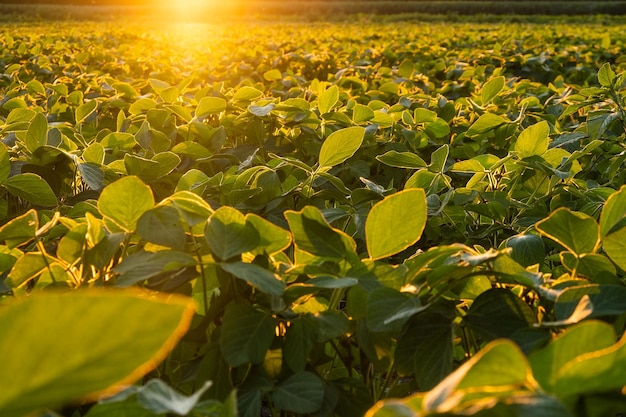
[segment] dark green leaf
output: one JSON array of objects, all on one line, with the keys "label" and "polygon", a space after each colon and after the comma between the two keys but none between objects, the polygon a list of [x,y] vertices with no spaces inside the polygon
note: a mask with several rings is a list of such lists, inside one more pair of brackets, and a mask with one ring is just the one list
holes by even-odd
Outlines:
[{"label": "dark green leaf", "polygon": [[275,336],[276,321],[271,315],[260,311],[248,305],[234,304],[227,308],[223,318],[220,342],[222,354],[227,363],[232,367],[252,363],[257,364],[262,362]]},{"label": "dark green leaf", "polygon": [[301,371],[290,376],[285,380],[279,383],[272,395],[275,406],[283,410],[298,413],[312,413],[320,409],[324,395],[324,386],[322,380],[316,375],[307,371]]}]

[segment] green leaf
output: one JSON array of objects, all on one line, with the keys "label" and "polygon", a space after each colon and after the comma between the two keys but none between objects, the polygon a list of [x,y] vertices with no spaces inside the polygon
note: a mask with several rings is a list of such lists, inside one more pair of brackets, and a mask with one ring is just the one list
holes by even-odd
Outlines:
[{"label": "green leaf", "polygon": [[128,112],[133,116],[148,112],[148,110],[158,107],[156,101],[150,98],[140,98],[133,102],[129,108]]},{"label": "green leaf", "polygon": [[524,158],[537,155],[541,155],[547,151],[548,147],[549,135],[550,129],[547,121],[542,121],[525,129],[518,137],[513,148],[514,151],[518,152],[520,158]]},{"label": "green leaf", "polygon": [[513,342],[504,339],[491,342],[424,396],[422,404],[424,413],[444,413],[463,408],[464,405],[476,404],[479,399],[484,398],[492,401],[501,398],[506,398],[519,393],[522,387],[532,385],[528,378],[530,374],[528,363],[525,356]]},{"label": "green leaf", "polygon": [[227,260],[246,252],[251,251],[256,248],[260,241],[259,234],[252,224],[248,223],[242,213],[232,207],[222,206],[212,214],[205,229],[205,238],[212,253],[222,260]]},{"label": "green leaf", "polygon": [[11,168],[10,163],[10,157],[5,145],[0,143],[0,184],[4,183],[7,179],[9,177]]},{"label": "green leaf", "polygon": [[403,375],[415,374],[420,390],[431,389],[452,372],[453,368],[453,327],[450,319],[440,314],[426,311],[411,318],[398,340],[398,344],[395,353],[396,364],[399,372]]},{"label": "green leaf", "polygon": [[141,251],[125,257],[122,262],[114,267],[112,271],[119,275],[115,283],[116,287],[125,287],[133,285],[155,277],[166,276],[174,276],[183,269],[196,266],[196,260],[190,255],[184,252],[165,250],[154,253]]},{"label": "green leaf", "polygon": [[183,174],[180,178],[176,186],[176,192],[181,191],[190,191],[195,193],[199,195],[202,195],[206,189],[207,185],[211,178],[203,172],[197,169],[190,169]]},{"label": "green leaf", "polygon": [[159,414],[170,413],[174,413],[183,416],[189,414],[193,408],[197,405],[204,392],[211,386],[211,382],[207,382],[198,390],[191,395],[187,396],[181,394],[159,379],[152,379],[138,389],[138,401],[147,409]]},{"label": "green leaf", "polygon": [[323,343],[336,338],[340,337],[348,332],[350,327],[350,321],[343,312],[334,310],[326,310],[308,317],[311,320],[315,323],[317,331],[317,337],[316,341],[319,343]]},{"label": "green leaf", "polygon": [[414,70],[414,64],[410,59],[406,59],[402,61],[398,67],[398,75],[399,75],[404,78],[410,79],[412,77]]},{"label": "green leaf", "polygon": [[352,117],[353,123],[359,124],[365,122],[374,118],[375,114],[373,110],[367,106],[356,103],[353,109]]},{"label": "green leaf", "polygon": [[[626,383],[626,336],[622,336],[618,343],[608,347],[579,355],[561,368],[556,379],[553,392],[560,397],[566,397],[593,392],[603,392],[620,390]],[[606,334],[614,337],[613,329],[605,327]]]},{"label": "green leaf", "polygon": [[619,266],[622,270],[626,270],[626,227],[623,227],[615,232],[609,234],[604,238],[602,243],[604,251],[615,264]]},{"label": "green leaf", "polygon": [[[534,377],[546,392],[563,395],[568,390],[564,385],[571,384],[573,389],[577,391],[579,379],[572,374],[570,379],[565,380],[566,374],[570,373],[569,369],[578,362],[584,362],[583,357],[592,355],[600,357],[599,351],[605,352],[615,343],[615,332],[611,326],[602,322],[591,320],[573,326],[555,338],[545,347],[530,354],[529,359],[533,372]],[[595,369],[589,368],[585,374],[595,374],[603,372],[603,368]],[[605,384],[612,385],[613,381],[606,380]],[[602,377],[597,376],[599,383]]]},{"label": "green leaf", "polygon": [[311,372],[305,371],[301,371],[290,376],[285,380],[279,383],[272,394],[272,399],[276,407],[282,410],[305,414],[306,413],[313,413],[321,408],[324,395],[324,385],[321,379],[316,375]]},{"label": "green leaf", "polygon": [[251,363],[258,364],[262,362],[275,336],[275,321],[272,316],[247,305],[235,304],[227,308],[223,318],[223,322],[220,337],[220,344],[222,353],[227,363],[233,367]]},{"label": "green leaf", "polygon": [[23,199],[36,206],[47,207],[52,207],[57,206],[58,202],[56,196],[47,182],[38,175],[31,173],[25,173],[23,174],[18,174],[7,179],[4,184],[9,193]]},{"label": "green leaf", "polygon": [[169,295],[167,302],[153,295],[149,298],[134,292],[107,292],[90,290],[70,293],[40,293],[7,305],[0,312],[0,356],[11,359],[0,367],[0,414],[4,417],[20,417],[39,410],[57,407],[82,400],[93,400],[106,393],[111,394],[132,383],[151,370],[163,359],[185,332],[191,321],[195,308],[189,300]]},{"label": "green leaf", "polygon": [[614,81],[617,77],[615,72],[611,69],[610,63],[606,62],[601,67],[598,72],[598,80],[600,84],[604,87],[612,87]]},{"label": "green leaf", "polygon": [[387,197],[373,206],[368,215],[365,225],[365,233],[368,253],[371,259],[381,259],[395,254],[416,243],[419,239],[426,224],[427,212],[425,193],[423,189],[407,189]]},{"label": "green leaf", "polygon": [[260,242],[254,250],[255,253],[260,254],[266,253],[269,254],[274,254],[282,251],[288,248],[291,244],[292,240],[291,235],[288,231],[253,213],[249,213],[245,215],[246,223],[253,225],[260,237]]},{"label": "green leaf", "polygon": [[226,101],[224,99],[217,97],[203,97],[200,101],[195,111],[195,116],[198,118],[204,117],[213,114],[219,113],[225,110],[227,105]]},{"label": "green leaf", "polygon": [[179,212],[175,207],[169,206],[157,206],[143,213],[137,222],[137,231],[142,238],[149,242],[159,245],[181,250],[184,249],[186,241],[186,235],[183,223]]},{"label": "green leaf", "polygon": [[506,239],[505,246],[512,249],[511,258],[521,265],[525,267],[537,264],[542,264],[545,259],[545,246],[541,237],[533,234],[519,234]]},{"label": "green leaf", "polygon": [[616,276],[616,269],[613,263],[603,254],[586,254],[579,256],[577,256],[569,252],[561,252],[559,255],[563,266],[570,271],[576,270],[577,274],[590,278],[593,281],[599,282],[606,276]]},{"label": "green leaf", "polygon": [[589,306],[589,311],[585,318],[597,317],[616,316],[620,315],[626,312],[626,287],[619,285],[585,285],[566,288],[557,298],[554,312],[556,320],[565,320],[571,317],[580,307],[582,299],[585,298]]},{"label": "green leaf", "polygon": [[110,184],[104,188],[98,200],[98,209],[101,214],[112,221],[118,226],[128,232],[132,232],[136,230],[138,219],[146,212],[154,207],[154,198],[151,189],[138,178],[134,176],[126,176]]},{"label": "green leaf", "polygon": [[95,112],[98,105],[98,102],[95,100],[91,100],[79,106],[76,110],[75,116],[76,124],[82,123],[94,112]]},{"label": "green leaf", "polygon": [[0,228],[0,241],[6,241],[6,245],[11,249],[17,247],[34,239],[39,225],[37,213],[33,208],[26,213],[11,220]]},{"label": "green leaf", "polygon": [[233,101],[237,102],[238,101],[251,101],[256,99],[262,96],[263,92],[252,87],[248,86],[245,86],[238,89],[235,93],[233,97]]},{"label": "green leaf", "polygon": [[213,212],[213,211],[206,201],[196,194],[188,191],[177,191],[172,195],[163,200],[162,204],[170,204],[176,208],[181,214],[189,226],[193,226],[199,223],[205,222]]},{"label": "green leaf", "polygon": [[595,252],[599,246],[600,242],[600,229],[595,219],[581,212],[574,212],[565,208],[561,208],[551,213],[549,217],[538,222],[535,227],[541,234],[547,236],[575,254],[580,255]]},{"label": "green leaf", "polygon": [[385,164],[393,167],[415,169],[424,168],[428,166],[425,161],[417,155],[411,152],[399,152],[392,150],[380,155],[376,156],[377,160]]},{"label": "green leaf", "polygon": [[505,76],[498,76],[491,79],[484,84],[481,90],[481,94],[482,104],[485,105],[492,101],[493,98],[504,88],[505,82]]},{"label": "green leaf", "polygon": [[356,255],[355,251],[356,245],[350,237],[341,231],[333,228],[327,223],[322,214],[316,207],[310,206],[306,206],[300,212],[290,211],[285,211],[285,217],[289,225],[294,238],[294,243],[299,249],[317,256],[335,259],[343,259],[351,255]]},{"label": "green leaf", "polygon": [[407,293],[403,293],[391,288],[382,287],[374,290],[368,294],[367,305],[367,325],[369,330],[373,332],[399,332],[404,324],[408,321],[410,317],[427,308],[427,306],[422,305],[419,298]]},{"label": "green leaf", "polygon": [[609,234],[616,225],[626,217],[626,186],[622,186],[619,190],[611,194],[607,199],[603,207],[600,218],[600,231],[602,238]]},{"label": "green leaf", "polygon": [[221,268],[228,272],[252,285],[264,293],[280,296],[284,292],[285,284],[277,275],[257,265],[243,262],[234,262],[232,263],[224,263],[220,264]]},{"label": "green leaf", "polygon": [[18,288],[35,278],[48,269],[51,264],[54,263],[55,259],[46,254],[32,251],[34,252],[25,252],[15,263],[12,268],[5,281],[6,285],[12,288]]},{"label": "green leaf", "polygon": [[318,276],[307,281],[306,282],[307,285],[311,285],[317,288],[337,289],[338,288],[348,288],[356,285],[359,283],[359,279],[349,277],[341,278],[337,278],[332,276],[328,276],[322,275],[323,276]]},{"label": "green leaf", "polygon": [[302,317],[291,321],[291,325],[287,329],[283,351],[284,360],[291,369],[296,372],[305,370],[307,361],[316,341],[316,327],[312,321]]},{"label": "green leaf", "polygon": [[353,155],[361,147],[365,133],[364,127],[354,126],[336,131],[330,134],[324,141],[320,150],[319,161],[320,166],[325,167],[331,167],[339,164],[345,161]]},{"label": "green leaf", "polygon": [[436,173],[443,173],[449,154],[450,150],[448,144],[443,145],[434,151],[431,155],[431,162],[429,165],[429,171]]},{"label": "green leaf", "polygon": [[496,128],[497,127],[510,122],[500,116],[496,115],[492,113],[483,113],[470,127],[465,134],[468,136],[473,136],[479,134],[485,133]]},{"label": "green leaf", "polygon": [[27,131],[24,139],[24,143],[26,147],[30,152],[34,152],[38,148],[46,145],[47,141],[48,122],[45,116],[41,113],[37,113],[31,121]]},{"label": "green leaf", "polygon": [[464,318],[464,321],[473,332],[484,341],[490,341],[499,338],[510,338],[515,331],[528,328],[536,321],[532,311],[528,305],[513,293],[507,289],[499,288],[493,288],[479,295],[472,304],[467,314]]},{"label": "green leaf", "polygon": [[83,180],[91,190],[100,190],[103,188],[105,179],[105,174],[101,166],[97,164],[87,162],[89,163],[81,163],[77,165],[77,168],[80,173]]},{"label": "green leaf", "polygon": [[327,113],[331,110],[337,105],[339,97],[339,93],[338,88],[335,84],[326,90],[322,93],[320,95],[318,99],[318,108],[320,115]]},{"label": "green leaf", "polygon": [[88,226],[86,223],[79,223],[70,229],[59,241],[56,254],[59,259],[61,259],[69,264],[73,263],[81,257],[83,253],[87,236]]}]

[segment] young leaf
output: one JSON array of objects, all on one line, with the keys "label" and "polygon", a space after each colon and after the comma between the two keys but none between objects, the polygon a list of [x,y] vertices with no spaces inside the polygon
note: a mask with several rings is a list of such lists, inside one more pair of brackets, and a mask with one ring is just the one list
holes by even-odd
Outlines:
[{"label": "young leaf", "polygon": [[336,131],[330,134],[325,140],[320,150],[319,163],[320,167],[331,167],[339,164],[345,161],[353,155],[361,147],[365,133],[364,127],[354,126]]},{"label": "young leaf", "polygon": [[425,161],[417,155],[411,152],[399,152],[392,150],[380,155],[376,156],[377,160],[385,164],[393,167],[415,169],[424,168],[428,166]]},{"label": "young leaf", "polygon": [[481,94],[482,104],[485,105],[491,102],[494,97],[503,89],[505,84],[505,80],[504,76],[498,76],[491,79],[484,84],[481,90]]},{"label": "young leaf", "polygon": [[425,193],[423,189],[407,189],[387,197],[373,206],[368,215],[365,225],[366,242],[368,253],[371,259],[379,259],[393,255],[409,247],[418,241],[426,224],[427,212]]},{"label": "young leaf", "polygon": [[321,115],[327,113],[334,108],[338,101],[339,95],[338,88],[335,84],[326,90],[322,93],[320,95],[318,99],[318,109]]},{"label": "young leaf", "polygon": [[616,77],[615,72],[611,69],[610,63],[606,62],[601,67],[598,72],[598,80],[600,84],[604,87],[611,87]]},{"label": "young leaf", "polygon": [[233,367],[250,363],[257,364],[262,362],[274,338],[276,324],[274,318],[270,315],[260,311],[251,306],[240,304],[235,304],[227,308],[223,318],[223,322],[220,337],[220,344],[222,353],[227,363]]},{"label": "young leaf", "polygon": [[47,207],[52,207],[57,206],[58,203],[57,198],[50,186],[45,180],[38,175],[31,173],[23,173],[10,177],[5,181],[4,185],[10,194],[19,197],[36,206]]},{"label": "young leaf", "polygon": [[37,113],[31,121],[27,131],[24,139],[24,143],[26,147],[30,152],[34,152],[38,148],[46,145],[47,141],[48,122],[45,116],[41,113]]},{"label": "young leaf", "polygon": [[472,136],[484,133],[504,124],[508,123],[508,121],[502,117],[491,113],[485,113],[479,117],[466,132],[466,136]]},{"label": "young leaf", "polygon": [[547,151],[548,147],[549,135],[550,129],[547,121],[542,121],[527,128],[520,134],[513,148],[514,151],[518,152],[520,158],[524,158],[537,155],[541,155]]},{"label": "young leaf", "polygon": [[91,100],[79,106],[76,110],[75,119],[77,124],[83,123],[96,109],[99,103],[95,100]]},{"label": "young leaf", "polygon": [[102,215],[114,222],[119,227],[128,232],[132,232],[136,230],[138,220],[143,214],[154,207],[154,198],[151,189],[138,178],[134,176],[127,176],[118,180],[104,188],[98,200],[98,209]]},{"label": "young leaf", "polygon": [[595,219],[581,212],[574,212],[564,208],[560,208],[552,213],[547,218],[542,220],[535,225],[536,229],[542,234],[552,239],[573,253],[579,255],[595,252],[600,244],[600,229]]},{"label": "young leaf", "polygon": [[135,292],[107,292],[90,290],[71,293],[41,293],[7,305],[0,312],[0,355],[12,358],[0,367],[0,414],[4,417],[21,417],[39,410],[58,407],[71,402],[94,399],[105,393],[112,394],[149,372],[167,355],[189,326],[195,308],[189,299],[169,295],[167,301],[153,295],[148,298]]}]

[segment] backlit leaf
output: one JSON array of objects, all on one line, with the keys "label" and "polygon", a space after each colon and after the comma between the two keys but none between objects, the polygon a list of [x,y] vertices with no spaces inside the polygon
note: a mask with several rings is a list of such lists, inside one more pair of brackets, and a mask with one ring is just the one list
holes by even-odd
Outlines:
[{"label": "backlit leaf", "polygon": [[222,260],[226,260],[256,248],[260,241],[259,234],[252,224],[247,223],[243,214],[232,207],[222,206],[212,214],[205,229],[205,238],[213,254]]},{"label": "backlit leaf", "polygon": [[562,208],[551,213],[549,217],[539,222],[535,225],[536,229],[542,234],[552,239],[573,253],[580,255],[595,252],[600,243],[600,229],[595,219],[583,213],[570,211],[569,209]]},{"label": "backlit leaf", "polygon": [[151,189],[138,178],[134,176],[128,176],[122,178],[107,186],[103,190],[98,200],[98,209],[102,215],[108,218],[120,227],[128,232],[132,232],[136,230],[137,222],[144,213],[154,207],[154,198]]},{"label": "backlit leaf", "polygon": [[407,189],[387,197],[373,206],[368,215],[365,225],[366,242],[369,256],[373,259],[379,259],[393,255],[409,247],[418,241],[426,224],[427,212],[425,193],[423,189]]},{"label": "backlit leaf", "polygon": [[336,131],[330,134],[324,141],[320,150],[319,161],[320,166],[332,167],[345,161],[353,155],[361,147],[365,133],[365,129],[361,127],[355,126]]},{"label": "backlit leaf", "polygon": [[0,415],[7,417],[21,417],[38,410],[57,407],[80,400],[93,399],[104,393],[112,394],[138,379],[157,366],[182,336],[189,325],[194,311],[193,304],[187,299],[171,296],[166,300],[153,295],[149,298],[136,293],[91,290],[72,293],[49,293],[37,294],[6,306],[0,312],[3,325],[0,329],[0,355],[12,358],[0,368]]},{"label": "backlit leaf", "polygon": [[57,198],[50,186],[46,181],[37,174],[29,173],[24,173],[10,177],[5,181],[4,185],[10,194],[19,197],[36,206],[49,207],[55,207],[58,203]]},{"label": "backlit leaf", "polygon": [[524,158],[536,155],[541,155],[547,151],[548,147],[548,137],[550,129],[547,121],[542,121],[527,128],[520,134],[515,143],[513,150],[519,153],[520,158]]}]

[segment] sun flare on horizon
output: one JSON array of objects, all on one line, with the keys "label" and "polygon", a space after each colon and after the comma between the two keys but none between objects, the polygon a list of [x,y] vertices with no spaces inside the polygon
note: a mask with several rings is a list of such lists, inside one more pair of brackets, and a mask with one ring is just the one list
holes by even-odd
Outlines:
[{"label": "sun flare on horizon", "polygon": [[208,17],[214,14],[219,14],[241,2],[237,0],[158,0],[161,8],[165,17],[172,20],[183,21],[196,20]]}]

